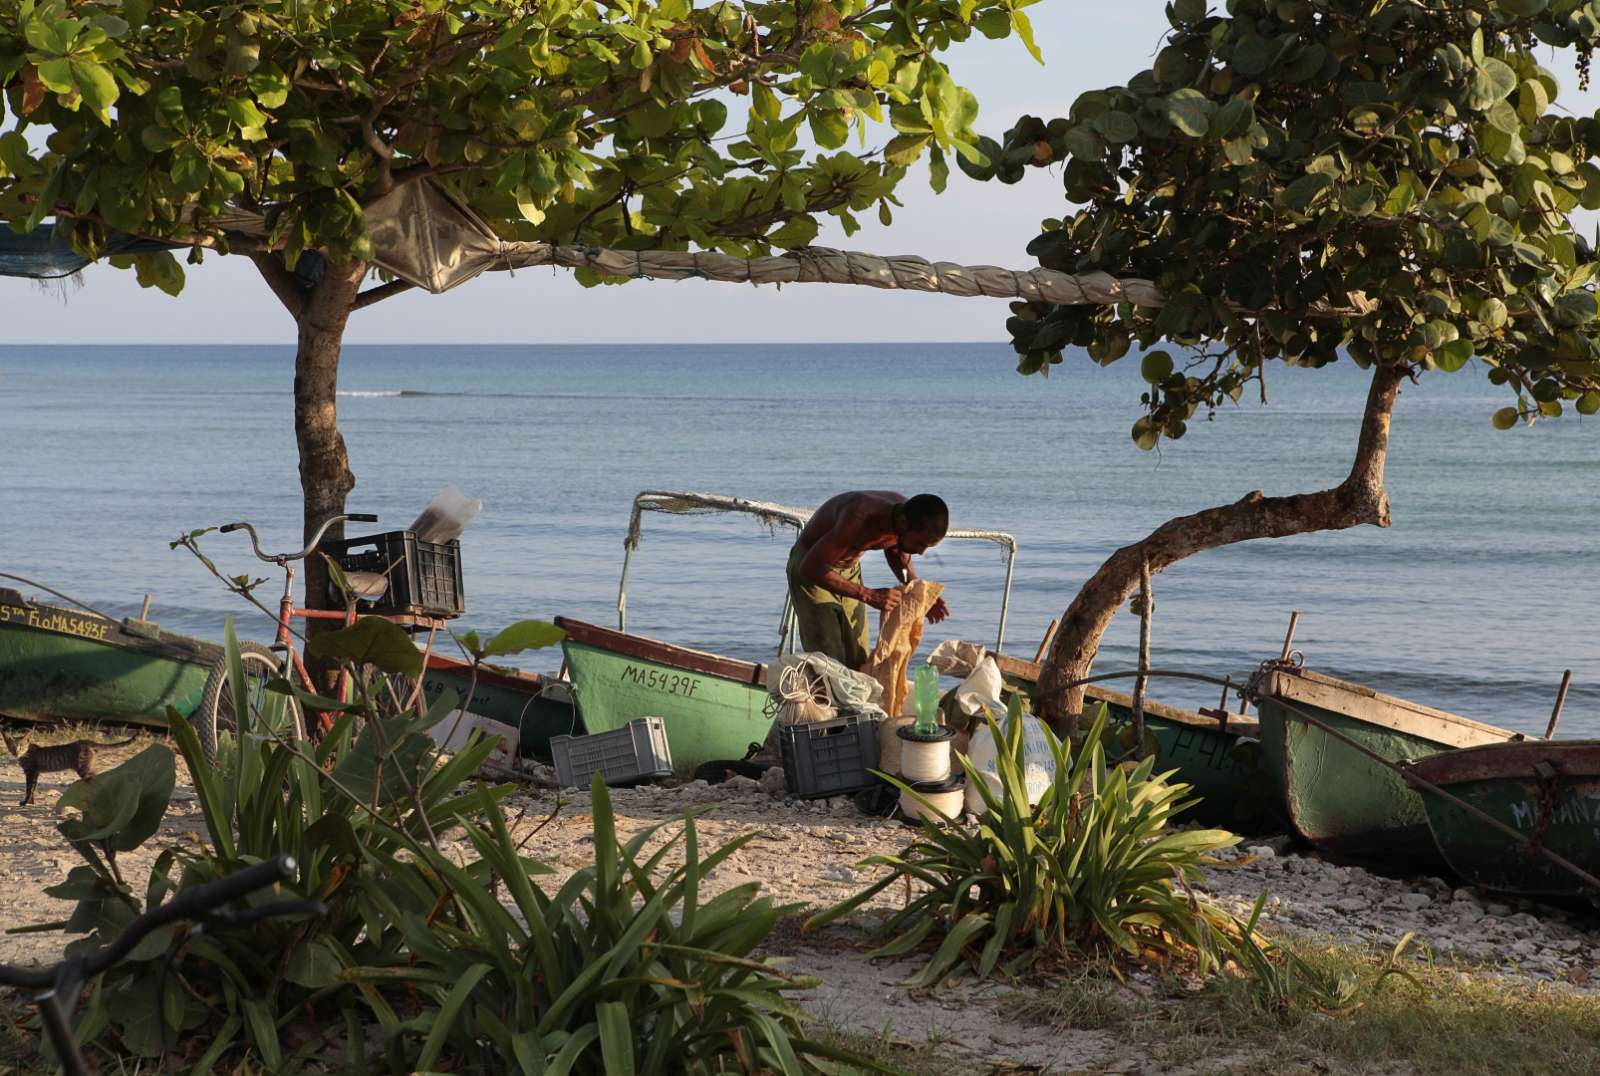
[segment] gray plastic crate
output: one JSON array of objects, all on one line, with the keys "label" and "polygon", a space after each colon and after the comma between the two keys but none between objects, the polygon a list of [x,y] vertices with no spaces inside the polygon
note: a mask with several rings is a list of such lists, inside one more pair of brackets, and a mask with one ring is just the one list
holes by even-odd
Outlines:
[{"label": "gray plastic crate", "polygon": [[868,787],[875,779],[870,772],[878,763],[877,722],[869,716],[849,715],[832,721],[784,726],[779,731],[786,787],[791,795],[808,798],[851,793]]},{"label": "gray plastic crate", "polygon": [[601,772],[607,785],[620,785],[672,775],[672,764],[663,718],[652,716],[632,720],[624,728],[581,736],[556,736],[549,739],[558,782],[565,787],[588,787],[595,772]]}]

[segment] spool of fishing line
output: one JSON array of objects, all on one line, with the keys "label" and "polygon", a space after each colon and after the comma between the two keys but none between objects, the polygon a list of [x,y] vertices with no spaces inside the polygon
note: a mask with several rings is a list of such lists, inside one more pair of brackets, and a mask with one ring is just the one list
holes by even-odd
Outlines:
[{"label": "spool of fishing line", "polygon": [[900,776],[910,782],[943,782],[951,775],[951,746],[948,739],[936,741],[920,741],[908,738],[901,748]]},{"label": "spool of fishing line", "polygon": [[[908,820],[927,818],[948,821],[953,820],[961,814],[965,803],[965,780],[960,775],[940,781],[909,782],[918,795],[902,790],[899,799],[899,805],[902,815]],[[918,800],[918,796],[927,801],[928,807]]]}]

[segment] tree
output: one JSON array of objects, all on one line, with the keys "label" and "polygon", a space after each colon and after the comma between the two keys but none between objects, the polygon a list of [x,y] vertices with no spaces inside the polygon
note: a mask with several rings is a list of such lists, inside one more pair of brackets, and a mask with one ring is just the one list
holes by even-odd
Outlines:
[{"label": "tree", "polygon": [[[1245,499],[1175,519],[1113,554],[1080,590],[1065,613],[1041,683],[1045,713],[1070,722],[1082,707],[1082,687],[1104,630],[1138,585],[1142,563],[1157,572],[1199,551],[1246,540],[1390,521],[1384,466],[1391,412],[1402,385],[1476,369],[1515,398],[1490,418],[1500,430],[1567,411],[1600,412],[1595,252],[1573,228],[1572,211],[1600,209],[1600,119],[1553,112],[1558,81],[1536,61],[1536,43],[1574,49],[1580,85],[1587,85],[1590,52],[1600,37],[1600,2],[1560,0],[1227,0],[1226,14],[1208,12],[1205,0],[1176,0],[1167,7],[1171,30],[1150,67],[1121,85],[1080,95],[1062,119],[1022,118],[1000,143],[979,140],[985,164],[963,164],[976,176],[1014,182],[1027,167],[1061,163],[1068,212],[1046,224],[1027,251],[1052,270],[1150,278],[1168,301],[1156,306],[1016,303],[1008,325],[1023,373],[1045,373],[1074,345],[1105,366],[1138,349],[1147,391],[1131,436],[1141,449],[1184,435],[1187,422],[1241,396],[1255,381],[1264,399],[1269,363],[1319,368],[1346,359],[1373,373],[1350,476],[1329,491]],[[1154,346],[1165,341],[1182,349],[1182,360]]]},{"label": "tree", "polygon": [[[0,80],[6,106],[0,130],[0,219],[26,231],[53,217],[81,253],[97,258],[117,232],[186,245],[193,266],[209,252],[248,256],[296,323],[295,420],[307,536],[343,507],[354,480],[337,423],[336,390],[341,340],[351,314],[411,286],[393,278],[362,287],[376,272],[363,209],[398,188],[425,181],[440,184],[503,239],[662,251],[706,250],[746,256],[808,244],[826,213],[854,232],[857,214],[874,208],[886,223],[909,165],[926,156],[935,189],[943,189],[949,152],[982,162],[973,146],[977,101],[955,82],[940,56],[975,32],[995,39],[1017,34],[1037,58],[1023,0],[718,0],[103,0],[0,0]],[[186,272],[171,252],[112,258],[149,285],[177,295]],[[324,604],[320,565],[307,572],[308,604]],[[894,133],[882,148],[867,147],[867,134],[884,120]]]}]

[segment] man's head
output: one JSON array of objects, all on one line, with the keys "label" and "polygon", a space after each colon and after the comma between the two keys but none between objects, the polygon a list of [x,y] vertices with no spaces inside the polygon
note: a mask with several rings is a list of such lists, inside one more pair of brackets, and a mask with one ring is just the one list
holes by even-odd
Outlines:
[{"label": "man's head", "polygon": [[894,517],[898,549],[908,555],[920,555],[943,539],[948,529],[948,509],[946,503],[937,496],[925,493],[914,496],[896,508]]}]

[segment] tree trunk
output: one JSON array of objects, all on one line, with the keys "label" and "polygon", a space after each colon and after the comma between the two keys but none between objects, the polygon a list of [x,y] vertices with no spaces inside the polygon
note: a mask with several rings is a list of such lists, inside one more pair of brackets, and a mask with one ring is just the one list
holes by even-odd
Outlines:
[{"label": "tree trunk", "polygon": [[[303,539],[308,542],[327,519],[344,512],[346,497],[355,484],[345,443],[337,427],[337,386],[342,337],[366,267],[361,262],[330,263],[322,279],[307,293],[297,318],[298,336],[294,386],[296,435],[303,500]],[[339,603],[330,599],[325,562],[314,553],[304,564],[305,607],[316,609],[340,608]],[[325,541],[344,537],[342,522],[328,530]]]},{"label": "tree trunk", "polygon": [[1378,366],[1374,370],[1353,465],[1347,479],[1328,491],[1269,498],[1254,490],[1238,502],[1170,520],[1143,539],[1114,552],[1080,590],[1064,614],[1055,643],[1042,671],[1038,687],[1038,713],[1063,732],[1074,732],[1083,707],[1084,686],[1067,686],[1088,675],[1102,637],[1117,611],[1139,586],[1142,563],[1156,573],[1190,555],[1232,543],[1369,524],[1386,528],[1390,523],[1389,505],[1384,486],[1384,468],[1393,407],[1407,370],[1403,367]]}]

